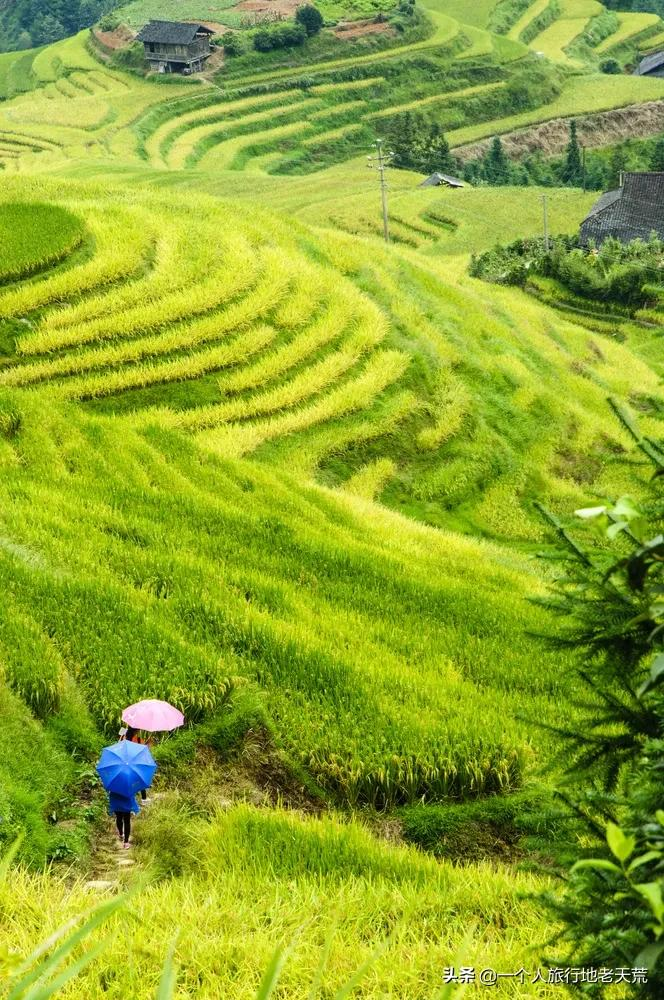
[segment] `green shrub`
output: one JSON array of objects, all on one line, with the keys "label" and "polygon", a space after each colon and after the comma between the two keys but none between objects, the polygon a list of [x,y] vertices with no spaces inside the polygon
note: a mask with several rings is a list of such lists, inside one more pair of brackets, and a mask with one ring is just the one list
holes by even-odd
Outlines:
[{"label": "green shrub", "polygon": [[531,273],[553,277],[579,297],[597,301],[610,301],[618,306],[639,307],[647,305],[653,299],[653,292],[648,284],[651,274],[661,270],[664,260],[664,243],[655,238],[648,241],[635,240],[626,245],[615,239],[606,239],[599,250],[580,248],[576,237],[560,236],[553,240],[555,248],[552,253],[547,253],[542,240],[521,240],[507,246],[498,245],[478,257],[471,258],[470,275],[497,283],[523,285]]},{"label": "green shrub", "polygon": [[222,713],[201,727],[200,740],[215,750],[223,758],[229,758],[239,751],[247,734],[251,731],[257,732],[263,730],[271,731],[271,726],[262,701],[251,688],[240,688]]},{"label": "green shrub", "polygon": [[134,42],[125,48],[116,50],[111,60],[112,64],[124,70],[135,71],[146,69],[144,49],[143,45],[138,42]]},{"label": "green shrub", "polygon": [[174,775],[181,769],[188,769],[194,761],[198,742],[200,738],[200,728],[186,727],[167,735],[152,747],[152,752],[160,770],[167,770]]},{"label": "green shrub", "polygon": [[507,796],[495,795],[477,801],[444,805],[419,805],[403,808],[399,813],[404,839],[437,856],[469,859],[503,853],[524,836],[536,836],[551,835],[557,828],[563,816],[562,811],[551,804],[546,792],[525,790]]},{"label": "green shrub", "polygon": [[[644,438],[633,416],[613,398],[613,410],[641,451],[640,466],[648,459],[654,473],[641,508],[627,496],[606,504],[577,511],[577,525],[593,521],[600,540],[594,544],[568,521],[547,515],[559,538],[557,581],[544,605],[565,623],[552,642],[573,647],[578,658],[578,673],[582,686],[577,698],[584,714],[574,726],[561,728],[567,765],[565,794],[588,825],[562,894],[544,896],[562,930],[557,935],[564,948],[565,961],[584,967],[600,967],[620,955],[622,966],[647,969],[646,981],[627,995],[660,999],[664,990],[664,811],[662,807],[662,773],[664,769],[664,608],[659,600],[664,586],[664,439]],[[652,241],[627,246],[623,257],[643,257],[657,245]],[[629,458],[633,486],[646,479]]]},{"label": "green shrub", "polygon": [[608,297],[617,301],[636,305],[645,303],[644,286],[649,274],[639,262],[617,264],[609,273],[607,283]]},{"label": "green shrub", "polygon": [[318,34],[322,28],[324,23],[323,17],[318,9],[311,4],[306,4],[298,8],[295,16],[296,22],[304,27],[308,36],[312,36]]},{"label": "green shrub", "polygon": [[510,110],[515,113],[551,103],[562,91],[564,79],[560,69],[538,60],[524,64],[523,68],[514,74],[506,85],[505,90],[508,96]]},{"label": "green shrub", "polygon": [[500,0],[493,9],[490,14],[488,26],[491,31],[498,34],[507,34],[511,28],[519,19],[531,5],[532,0]]},{"label": "green shrub", "polygon": [[66,797],[66,788],[74,777],[74,765],[69,755],[63,752],[54,738],[33,719],[20,699],[10,692],[0,679],[0,799],[0,848],[12,842],[19,833],[25,833],[25,838],[21,850],[21,858],[27,862],[41,865],[56,850],[60,835],[47,818],[56,814],[58,803]]},{"label": "green shrub", "polygon": [[603,60],[600,64],[600,68],[603,73],[611,75],[616,75],[622,73],[622,68],[620,63],[614,58],[610,58]]},{"label": "green shrub", "polygon": [[188,769],[194,760],[198,746],[210,747],[223,759],[230,759],[240,751],[246,736],[251,731],[270,730],[270,723],[261,700],[253,689],[240,687],[222,711],[207,721],[195,727],[186,727],[171,734],[154,746],[153,754],[161,769],[167,769],[173,774]]},{"label": "green shrub", "polygon": [[306,28],[302,24],[290,22],[282,23],[269,28],[260,30],[254,35],[253,42],[254,47],[257,51],[266,52],[276,49],[296,47],[304,44],[308,36]]},{"label": "green shrub", "polygon": [[98,23],[100,29],[105,32],[113,31],[119,27],[122,23],[121,19],[117,13],[111,12],[101,17]]},{"label": "green shrub", "polygon": [[223,46],[225,55],[232,57],[241,55],[245,53],[247,48],[245,40],[239,32],[226,32],[217,44]]}]

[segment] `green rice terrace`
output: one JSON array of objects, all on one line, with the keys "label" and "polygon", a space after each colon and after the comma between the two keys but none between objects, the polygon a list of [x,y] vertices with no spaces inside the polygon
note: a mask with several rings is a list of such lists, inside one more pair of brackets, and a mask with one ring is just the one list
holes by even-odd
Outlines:
[{"label": "green rice terrace", "polygon": [[[664,40],[664,22],[654,12],[609,10],[596,0],[427,0],[413,10],[361,0],[321,4],[326,27],[298,48],[253,50],[261,5],[134,0],[89,30],[0,55],[0,992],[1,998],[304,998],[557,1000],[566,990],[546,977],[561,919],[541,904],[592,840],[556,793],[566,787],[567,748],[557,727],[582,726],[588,696],[578,672],[579,650],[550,641],[564,629],[544,604],[560,568],[550,557],[575,511],[627,495],[648,507],[664,424],[661,275],[651,273],[648,301],[629,308],[586,300],[555,277],[532,273],[519,287],[471,278],[469,264],[497,244],[541,236],[544,193],[551,233],[575,234],[598,194],[575,187],[420,187],[420,172],[388,170],[390,243],[384,242],[378,177],[365,158],[409,111],[436,125],[461,157],[470,144],[565,119],[664,105],[664,78],[632,76],[632,66]],[[131,852],[118,852],[95,767],[101,748],[116,740],[123,708],[144,698],[166,699],[185,714],[186,726],[153,747],[159,770],[152,799],[135,822]],[[201,76],[147,75],[131,35],[152,18],[200,20],[242,37],[237,55],[217,53]],[[443,980],[450,966],[500,970],[496,986]],[[617,983],[589,997],[662,996]],[[605,957],[606,966],[630,966],[628,952]],[[592,527],[580,523],[578,538],[595,545]],[[656,114],[639,137],[662,133]]]}]

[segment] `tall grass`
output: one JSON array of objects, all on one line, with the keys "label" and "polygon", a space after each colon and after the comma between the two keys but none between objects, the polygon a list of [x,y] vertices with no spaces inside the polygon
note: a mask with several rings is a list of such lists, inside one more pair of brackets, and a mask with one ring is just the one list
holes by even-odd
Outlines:
[{"label": "tall grass", "polygon": [[[121,898],[113,898],[93,910],[89,893],[57,876],[29,875],[21,868],[8,871],[0,886],[3,903],[12,920],[0,929],[0,942],[21,962],[13,977],[14,1000],[25,1000],[26,990],[20,988],[29,968],[52,983],[57,975],[68,977],[67,994],[75,999],[128,989],[140,1000],[192,989],[204,1000],[230,993],[239,1000],[254,1000],[272,995],[345,998],[357,991],[371,1000],[390,994],[402,1000],[460,997],[464,989],[443,983],[443,967],[477,962],[498,968],[534,965],[537,944],[547,932],[524,894],[538,887],[538,879],[482,864],[460,870],[417,854],[416,850],[386,845],[357,824],[238,806],[209,821],[192,821],[185,834],[193,854],[183,873],[175,878],[137,882],[124,906]],[[142,828],[140,862],[158,861],[161,819],[154,813]],[[504,979],[494,990],[501,1000],[515,995]],[[547,986],[532,986],[532,997],[547,998],[553,995]],[[194,924],[182,916],[195,905],[200,919]],[[497,914],[508,930],[486,920],[489,913]],[[71,924],[63,929],[62,909],[71,914]],[[31,901],[40,907],[39,921],[31,913]],[[470,995],[479,996],[478,987],[469,986]],[[34,948],[27,961],[19,956]]]}]

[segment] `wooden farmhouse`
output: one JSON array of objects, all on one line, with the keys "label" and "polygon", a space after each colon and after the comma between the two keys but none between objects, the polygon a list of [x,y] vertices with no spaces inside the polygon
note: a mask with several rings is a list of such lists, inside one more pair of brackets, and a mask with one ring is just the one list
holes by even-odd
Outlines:
[{"label": "wooden farmhouse", "polygon": [[463,188],[466,184],[458,178],[438,172],[435,172],[418,185],[420,187],[443,186],[454,188]]},{"label": "wooden farmhouse", "polygon": [[653,77],[664,77],[664,51],[649,55],[642,60],[635,71],[635,75]]},{"label": "wooden farmhouse", "polygon": [[626,243],[638,238],[647,241],[653,232],[664,241],[664,173],[647,173],[625,173],[620,189],[603,194],[593,206],[590,212],[581,225],[580,234],[581,242],[585,244],[592,240],[598,246],[610,236]]},{"label": "wooden farmhouse", "polygon": [[137,36],[137,40],[144,43],[145,55],[151,69],[160,73],[171,73],[176,72],[188,74],[201,71],[205,61],[211,54],[210,39],[214,32],[203,25],[186,22],[174,22],[155,20],[147,24]]}]

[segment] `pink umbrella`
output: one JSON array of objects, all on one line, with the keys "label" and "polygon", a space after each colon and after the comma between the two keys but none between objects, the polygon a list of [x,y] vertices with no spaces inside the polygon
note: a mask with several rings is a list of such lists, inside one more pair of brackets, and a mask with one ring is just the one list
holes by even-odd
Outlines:
[{"label": "pink umbrella", "polygon": [[133,728],[140,729],[150,732],[170,731],[183,725],[184,717],[182,713],[167,702],[154,699],[147,699],[139,702],[126,708],[122,715],[122,721]]}]

